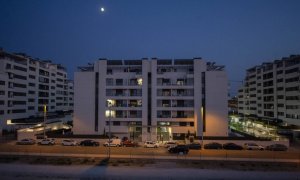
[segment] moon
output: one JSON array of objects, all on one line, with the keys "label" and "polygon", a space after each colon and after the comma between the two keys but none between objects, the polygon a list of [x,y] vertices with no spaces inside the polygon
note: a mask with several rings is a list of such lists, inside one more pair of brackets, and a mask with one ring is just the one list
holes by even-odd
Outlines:
[{"label": "moon", "polygon": [[101,12],[104,12],[105,10],[104,6],[103,8],[102,6],[100,9]]}]

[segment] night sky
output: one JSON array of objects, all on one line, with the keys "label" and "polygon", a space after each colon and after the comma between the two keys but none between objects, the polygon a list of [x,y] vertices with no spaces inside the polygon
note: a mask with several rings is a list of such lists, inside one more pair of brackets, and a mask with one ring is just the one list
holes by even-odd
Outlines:
[{"label": "night sky", "polygon": [[[300,0],[293,0],[225,0],[177,0],[90,0],[0,0],[0,47],[9,52],[22,52],[41,59],[50,59],[56,63],[60,63],[67,67],[71,79],[77,66],[85,65],[89,62],[93,62],[99,58],[120,59],[140,59],[145,57],[170,58],[186,58],[201,57],[206,60],[215,62],[226,67],[232,87],[230,91],[232,96],[241,83],[233,81],[240,81],[244,79],[246,69],[266,61],[272,61],[291,54],[300,54]],[[106,12],[100,13],[100,7],[104,7]]]}]

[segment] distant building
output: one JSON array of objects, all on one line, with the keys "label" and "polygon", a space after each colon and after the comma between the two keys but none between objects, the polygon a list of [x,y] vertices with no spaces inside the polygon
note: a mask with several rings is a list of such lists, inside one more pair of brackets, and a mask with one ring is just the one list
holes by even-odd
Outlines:
[{"label": "distant building", "polygon": [[232,98],[228,100],[228,108],[229,114],[236,115],[234,114],[238,114],[238,99],[235,95],[235,97],[232,97]]},{"label": "distant building", "polygon": [[155,59],[129,60],[111,60],[101,59],[86,67],[80,67],[79,72],[75,72],[74,121],[73,119],[74,126],[73,130],[74,134],[96,134],[100,135],[109,133],[109,125],[110,123],[112,134],[119,137],[128,137],[139,141],[152,140],[179,140],[191,135],[201,136],[204,132],[204,136],[227,136],[228,123],[227,118],[228,109],[227,106],[227,86],[228,82],[226,73],[223,66],[218,66],[213,63],[207,63],[200,58],[190,59],[161,60],[154,58]]},{"label": "distant building", "polygon": [[47,111],[52,112],[69,110],[73,110],[73,82],[68,80],[67,79],[67,73],[65,68],[58,64],[54,64],[49,61],[43,61],[38,59],[34,59],[24,54],[14,54],[5,52],[1,49],[0,54],[0,127],[4,129],[7,128],[7,119],[9,123],[11,123],[19,119],[43,115],[43,105],[47,105]]},{"label": "distant building", "polygon": [[300,125],[300,55],[292,55],[292,56],[271,62],[265,63],[261,65],[255,66],[247,70],[244,86],[238,91],[238,108],[239,114],[256,117],[268,121],[276,121],[281,120],[289,124]]}]

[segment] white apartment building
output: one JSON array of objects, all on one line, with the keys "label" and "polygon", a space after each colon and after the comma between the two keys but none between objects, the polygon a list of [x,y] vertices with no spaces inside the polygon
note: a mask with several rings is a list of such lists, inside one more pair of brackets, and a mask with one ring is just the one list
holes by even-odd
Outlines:
[{"label": "white apartment building", "polygon": [[24,54],[14,54],[5,52],[0,48],[0,127],[4,129],[8,128],[7,123],[7,119],[12,121],[19,119],[42,115],[43,111],[43,106],[47,104],[47,111],[50,112],[69,110],[73,110],[73,82],[67,80],[67,73],[65,68],[58,64],[54,64],[49,61],[43,61],[29,57]]},{"label": "white apartment building", "polygon": [[228,136],[227,103],[227,86],[228,82],[226,73],[223,66],[217,66],[213,63],[207,63],[200,58],[188,59],[145,59],[139,60],[112,60],[100,59],[92,65],[85,67],[79,67],[79,72],[75,72],[75,85],[73,130],[74,134],[89,134],[98,135],[107,134],[110,126],[112,134],[120,138],[125,136],[131,139],[142,141],[149,140],[177,140],[184,139],[187,135],[206,136]]},{"label": "white apartment building", "polygon": [[238,97],[238,108],[239,114],[252,116],[264,119],[265,120],[281,120],[289,124],[300,125],[300,55],[292,55],[289,57],[278,60],[253,67],[247,70],[244,86],[239,90]]}]

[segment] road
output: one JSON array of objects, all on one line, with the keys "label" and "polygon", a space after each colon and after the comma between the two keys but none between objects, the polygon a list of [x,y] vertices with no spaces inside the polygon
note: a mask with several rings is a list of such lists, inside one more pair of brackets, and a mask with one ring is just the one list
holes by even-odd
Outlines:
[{"label": "road", "polygon": [[[71,154],[76,155],[76,154],[87,155],[107,155],[108,151],[108,148],[103,146],[97,147],[66,146],[58,145],[51,146],[33,145],[17,145],[10,143],[0,143],[0,152],[4,152],[7,154],[13,154],[20,153],[24,155],[32,153],[39,154],[56,154],[67,155]],[[191,150],[186,157],[190,157],[191,158],[195,157],[210,158],[238,158],[259,159],[274,160],[278,159],[293,160],[298,160],[300,163],[300,151],[294,150],[290,150],[286,152],[262,151],[236,150]],[[167,149],[163,147],[157,148],[147,148],[139,147],[135,148],[131,147],[111,147],[111,154],[123,156],[127,155],[132,156],[137,156],[158,157],[170,157],[170,158],[178,156],[177,154],[172,154],[168,153]]]},{"label": "road", "polygon": [[298,172],[267,171],[243,171],[223,169],[210,169],[188,168],[179,168],[171,166],[160,165],[145,167],[128,167],[120,166],[122,167],[106,166],[64,166],[42,165],[14,164],[0,164],[0,173],[2,179],[19,179],[23,180],[60,179],[66,180],[71,179],[131,179],[169,179],[190,179],[188,180],[197,179],[273,179],[286,179],[293,180],[299,179],[300,173]]}]

